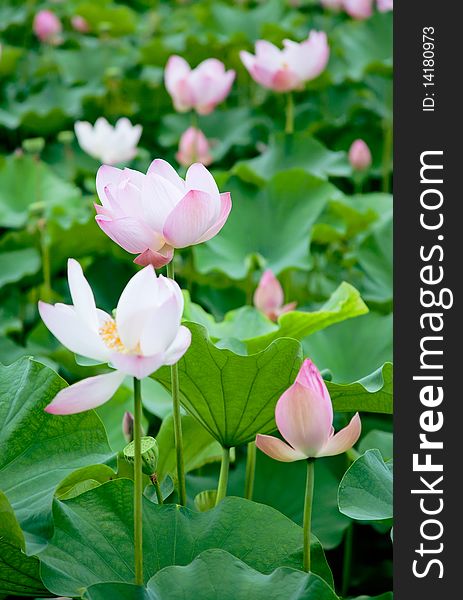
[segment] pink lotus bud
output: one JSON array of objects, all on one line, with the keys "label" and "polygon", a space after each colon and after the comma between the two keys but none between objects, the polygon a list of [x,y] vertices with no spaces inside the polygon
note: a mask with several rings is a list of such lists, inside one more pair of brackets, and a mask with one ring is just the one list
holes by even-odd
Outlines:
[{"label": "pink lotus bud", "polygon": [[372,158],[370,150],[367,144],[363,140],[359,139],[353,142],[350,148],[348,155],[349,161],[352,167],[356,171],[363,171],[369,168],[372,162]]},{"label": "pink lotus bud", "polygon": [[343,0],[320,0],[322,6],[325,8],[332,10],[338,10],[342,9],[343,5]]},{"label": "pink lotus bud", "polygon": [[193,127],[190,127],[182,134],[179,145],[179,150],[176,157],[180,165],[187,167],[196,162],[199,162],[206,166],[212,163],[212,158],[209,151],[210,150],[208,141],[202,131]]},{"label": "pink lotus bud", "polygon": [[58,17],[52,12],[48,10],[41,10],[35,15],[33,23],[33,30],[40,41],[52,44],[56,44],[60,43],[60,34],[62,30],[62,26]]},{"label": "pink lotus bud", "polygon": [[124,414],[122,422],[122,429],[124,437],[129,444],[133,440],[134,424],[134,417],[132,413],[127,410]]},{"label": "pink lotus bud", "polygon": [[300,44],[290,40],[283,40],[284,48],[281,50],[268,41],[258,40],[255,45],[255,56],[245,51],[239,52],[242,62],[254,80],[261,85],[278,92],[286,92],[297,89],[301,89],[306,82],[316,78],[326,67],[329,57],[329,48],[325,32],[311,31],[308,38]]},{"label": "pink lotus bud", "polygon": [[91,30],[87,22],[83,17],[79,15],[76,15],[71,18],[71,24],[74,30],[79,32],[82,33],[87,33]]},{"label": "pink lotus bud", "polygon": [[170,262],[175,248],[182,248],[204,242],[215,236],[223,228],[231,209],[231,197],[229,193],[220,193],[214,178],[201,163],[196,163],[189,167],[184,181],[172,166],[164,160],[156,159],[151,164],[146,175],[131,169],[119,169],[104,165],[98,170],[96,185],[101,204],[96,206],[97,213],[96,220],[101,229],[114,241],[127,251],[138,255],[134,262],[141,265],[151,265],[158,268]]},{"label": "pink lotus bud", "polygon": [[377,7],[379,12],[386,12],[393,11],[393,0],[377,0]]},{"label": "pink lotus bud", "polygon": [[271,270],[266,270],[262,276],[253,298],[254,306],[264,313],[269,319],[276,321],[280,315],[295,309],[296,301],[283,306],[284,298],[284,294],[280,283]]},{"label": "pink lotus bud", "polygon": [[211,113],[217,105],[225,100],[229,93],[235,77],[235,70],[225,71],[225,65],[220,61],[213,58],[205,60],[192,70],[187,62],[182,57],[174,55],[169,58],[165,70],[165,85],[173,101],[175,109],[180,112],[184,112],[194,109],[198,114],[205,115]]},{"label": "pink lotus bud", "polygon": [[372,16],[373,10],[373,0],[345,0],[343,2],[345,11],[352,17],[359,20],[363,20],[368,18]]},{"label": "pink lotus bud", "polygon": [[308,358],[304,362],[294,383],[278,400],[275,411],[275,416],[277,427],[286,442],[272,436],[258,434],[256,438],[257,447],[272,458],[285,462],[291,462],[304,459],[337,455],[346,452],[356,443],[360,436],[361,430],[361,422],[358,413],[354,416],[346,427],[334,435],[333,422],[333,410],[329,393],[319,371],[313,363]]}]

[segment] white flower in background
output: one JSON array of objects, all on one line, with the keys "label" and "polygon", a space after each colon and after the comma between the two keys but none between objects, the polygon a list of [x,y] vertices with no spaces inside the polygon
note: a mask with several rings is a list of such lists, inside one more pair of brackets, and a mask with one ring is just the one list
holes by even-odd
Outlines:
[{"label": "white flower in background", "polygon": [[137,147],[142,131],[142,125],[132,125],[128,118],[120,118],[113,127],[104,117],[99,117],[93,126],[88,122],[79,121],[75,123],[75,131],[78,142],[80,146],[86,153],[104,163],[111,165],[128,162],[134,158],[137,151]]}]

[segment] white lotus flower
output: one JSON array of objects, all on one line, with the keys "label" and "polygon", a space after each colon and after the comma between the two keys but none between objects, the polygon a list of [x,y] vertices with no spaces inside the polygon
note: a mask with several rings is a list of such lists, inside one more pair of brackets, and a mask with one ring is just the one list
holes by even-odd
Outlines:
[{"label": "white lotus flower", "polygon": [[90,122],[79,121],[75,123],[75,133],[80,146],[86,153],[106,164],[112,165],[127,162],[134,158],[137,151],[137,147],[142,131],[142,125],[132,125],[128,118],[120,118],[113,127],[104,117],[99,117],[93,127]]},{"label": "white lotus flower", "polygon": [[133,276],[121,294],[114,317],[96,307],[93,294],[78,262],[70,258],[68,262],[68,279],[73,305],[39,303],[39,312],[46,326],[63,345],[76,354],[101,362],[107,362],[114,370],[109,373],[88,378],[61,390],[45,410],[53,414],[73,414],[100,406],[112,397],[127,375],[140,379],[148,376],[164,365],[174,365],[183,355],[191,343],[191,332],[180,324],[184,305],[182,292],[176,282],[162,276],[157,277],[153,267],[149,265]]}]

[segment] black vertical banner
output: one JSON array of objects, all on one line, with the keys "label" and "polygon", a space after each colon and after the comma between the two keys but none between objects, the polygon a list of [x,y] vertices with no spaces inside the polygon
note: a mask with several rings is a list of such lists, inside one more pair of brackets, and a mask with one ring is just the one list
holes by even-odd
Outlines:
[{"label": "black vertical banner", "polygon": [[463,368],[461,364],[462,308],[458,291],[463,274],[463,197],[462,182],[463,172],[461,74],[463,52],[459,2],[431,0],[399,0],[395,5],[395,57],[395,152],[394,191],[395,213],[394,237],[395,283],[395,463],[394,596],[396,600],[451,600],[463,597],[458,585],[463,574],[462,555],[463,457]]}]

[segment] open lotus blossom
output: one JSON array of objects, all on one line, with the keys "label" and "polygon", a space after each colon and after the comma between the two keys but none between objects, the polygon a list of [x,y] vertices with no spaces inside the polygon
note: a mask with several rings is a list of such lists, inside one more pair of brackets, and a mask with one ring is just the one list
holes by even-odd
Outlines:
[{"label": "open lotus blossom", "polygon": [[69,259],[68,264],[68,279],[73,305],[39,303],[40,315],[46,326],[61,343],[72,352],[102,363],[107,362],[114,370],[108,373],[88,378],[61,390],[45,410],[50,413],[63,415],[81,412],[100,406],[112,397],[127,375],[141,379],[151,374],[164,365],[172,365],[180,359],[189,347],[191,339],[190,331],[180,324],[184,305],[182,292],[175,281],[157,275],[150,265],[132,277],[121,294],[114,317],[97,308],[92,291],[77,260]]},{"label": "open lotus blossom", "polygon": [[59,19],[52,11],[46,10],[41,10],[35,15],[33,23],[33,30],[40,41],[55,45],[61,42],[60,35],[62,28],[61,22]]},{"label": "open lotus blossom", "polygon": [[372,160],[372,156],[369,148],[367,144],[361,139],[356,139],[352,144],[349,151],[348,155],[349,161],[352,167],[356,171],[363,171],[367,169],[371,166]]},{"label": "open lotus blossom", "polygon": [[386,12],[393,11],[393,0],[377,0],[377,7],[380,13],[381,12]]},{"label": "open lotus blossom", "polygon": [[325,32],[311,31],[307,39],[300,43],[289,40],[283,40],[284,49],[280,49],[268,41],[258,40],[255,45],[255,56],[246,51],[241,51],[240,56],[244,65],[254,80],[261,85],[278,92],[286,92],[297,89],[302,89],[305,82],[309,81],[317,77],[326,67],[329,57],[329,48]]},{"label": "open lotus blossom", "polygon": [[368,18],[372,16],[373,10],[373,6],[374,0],[344,0],[344,8],[347,13],[352,17],[359,20],[363,20]]},{"label": "open lotus blossom", "polygon": [[102,116],[96,120],[94,127],[91,123],[79,121],[75,123],[75,133],[80,146],[86,153],[104,163],[111,165],[128,162],[134,158],[137,151],[137,147],[142,131],[142,125],[132,125],[128,118],[123,118],[119,119],[114,127]]},{"label": "open lotus blossom", "polygon": [[284,293],[281,285],[278,280],[269,268],[263,274],[257,287],[253,298],[254,306],[263,312],[268,317],[272,320],[276,321],[280,315],[295,309],[297,305],[296,301],[287,304],[283,304],[284,300]]},{"label": "open lotus blossom", "polygon": [[187,167],[198,161],[207,167],[212,161],[212,157],[210,154],[210,149],[208,140],[202,131],[193,127],[189,127],[182,135],[179,144],[179,149],[176,157],[179,163],[184,166]]},{"label": "open lotus blossom", "polygon": [[358,412],[351,420],[347,426],[335,434],[333,427],[333,409],[329,393],[318,369],[308,358],[303,364],[293,385],[278,400],[275,411],[275,418],[278,429],[288,444],[276,437],[265,435],[257,435],[256,440],[257,447],[272,458],[285,462],[291,462],[311,458],[332,456],[346,452],[357,442],[361,432],[361,423]]},{"label": "open lotus blossom", "polygon": [[217,105],[227,97],[231,89],[235,76],[235,70],[226,71],[223,62],[214,58],[208,59],[200,63],[195,69],[191,69],[186,60],[179,56],[174,55],[169,58],[165,70],[165,85],[173,101],[176,111],[183,112],[195,109],[198,114],[205,115],[211,113]]},{"label": "open lotus blossom", "polygon": [[146,175],[134,170],[126,169],[122,170],[105,165],[100,168],[97,174],[97,189],[102,205],[96,205],[97,214],[96,219],[98,224],[107,235],[127,251],[138,255],[134,261],[141,265],[150,264],[158,268],[170,262],[175,248],[182,248],[201,243],[210,239],[218,233],[226,222],[231,209],[231,198],[229,193],[220,193],[214,179],[207,169],[200,163],[193,164],[187,171],[185,181],[180,177],[170,164],[161,159],[156,159],[151,164]]}]

